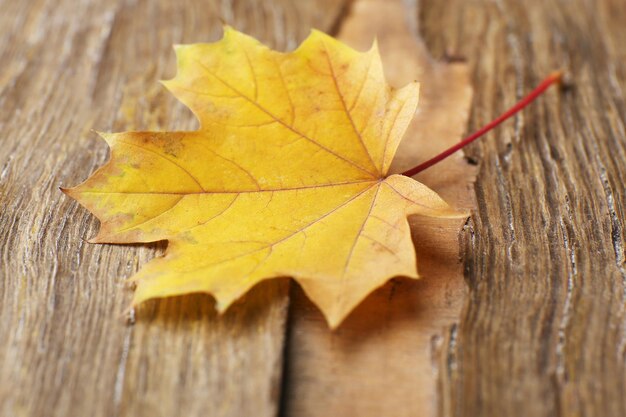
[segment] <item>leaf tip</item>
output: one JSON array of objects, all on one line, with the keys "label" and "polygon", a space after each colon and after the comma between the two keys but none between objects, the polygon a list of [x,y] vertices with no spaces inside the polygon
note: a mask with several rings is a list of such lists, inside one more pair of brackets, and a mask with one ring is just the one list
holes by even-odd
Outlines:
[{"label": "leaf tip", "polygon": [[101,217],[96,216],[100,221],[100,227],[97,233],[93,236],[83,240],[86,242],[91,244],[114,243],[121,243],[114,238],[115,234],[111,229],[110,225],[107,223],[102,221]]},{"label": "leaf tip", "polygon": [[215,299],[215,308],[218,314],[220,315],[224,314],[231,304],[231,302],[229,301],[220,300],[216,298]]},{"label": "leaf tip", "polygon": [[91,130],[95,133],[101,138],[110,146],[112,146],[115,140],[116,135],[115,133],[105,132],[95,130]]},{"label": "leaf tip", "polygon": [[158,80],[158,83],[165,87],[167,89],[171,91],[173,86],[173,79],[168,79],[170,80]]},{"label": "leaf tip", "polygon": [[309,34],[308,38],[314,39],[316,38],[320,38],[326,40],[338,42],[337,40],[326,33],[320,30],[315,28],[311,28]]},{"label": "leaf tip", "polygon": [[378,55],[379,53],[378,36],[375,36],[372,42],[372,44],[369,50],[370,53],[374,53]]},{"label": "leaf tip", "polygon": [[339,310],[332,312],[328,314],[323,312],[324,317],[330,330],[333,331],[337,330],[345,320],[351,312],[352,312],[353,308],[348,308],[350,309]]},{"label": "leaf tip", "polygon": [[340,319],[328,318],[326,319],[329,329],[329,330],[334,332],[339,327],[343,320],[344,319]]},{"label": "leaf tip", "polygon": [[71,187],[63,187],[59,186],[58,189],[65,195],[73,199],[78,201],[78,194],[80,193],[79,188],[79,186]]}]

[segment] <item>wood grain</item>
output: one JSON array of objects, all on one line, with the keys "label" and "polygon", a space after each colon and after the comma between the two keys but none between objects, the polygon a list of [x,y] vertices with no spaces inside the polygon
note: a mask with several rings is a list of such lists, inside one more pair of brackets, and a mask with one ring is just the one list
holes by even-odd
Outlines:
[{"label": "wood grain", "polygon": [[174,76],[173,44],[214,40],[221,34],[220,19],[280,49],[293,48],[313,26],[328,30],[341,12],[342,2],[166,1],[0,1],[0,208],[0,276],[0,416],[17,416],[274,416],[278,408],[287,299],[286,281],[259,286],[245,298],[246,307],[236,306],[221,318],[216,317],[211,298],[199,296],[155,302],[138,311],[135,326],[126,325],[122,314],[131,299],[122,282],[164,245],[135,246],[89,245],[82,240],[94,234],[97,226],[93,217],[59,192],[57,186],[76,184],[106,160],[106,146],[89,130],[114,131],[137,129],[190,129],[197,126],[190,112],[174,100],[156,80]]},{"label": "wood grain", "polygon": [[[0,353],[0,416],[161,416],[316,415],[565,416],[626,416],[626,255],[625,251],[626,195],[626,7],[622,0],[450,0],[421,0],[419,10],[407,8],[402,17],[419,30],[436,59],[466,56],[475,92],[468,131],[472,131],[511,105],[550,71],[563,67],[569,71],[575,87],[562,92],[553,91],[467,152],[481,166],[472,192],[464,194],[473,170],[459,157],[447,163],[455,179],[427,172],[419,179],[468,208],[475,197],[477,208],[462,235],[465,288],[454,233],[443,223],[424,225],[419,235],[445,230],[441,239],[418,243],[430,260],[420,264],[423,281],[395,281],[372,295],[336,333],[329,333],[297,287],[292,287],[286,377],[281,381],[288,285],[283,281],[261,285],[223,317],[216,317],[210,297],[196,296],[153,302],[137,312],[135,326],[126,325],[121,314],[131,298],[122,281],[163,248],[163,244],[139,246],[88,245],[82,241],[98,228],[92,216],[58,192],[57,186],[76,184],[106,160],[106,147],[89,130],[188,129],[197,126],[190,113],[155,82],[174,75],[172,44],[217,39],[222,19],[280,49],[294,48],[312,26],[333,32],[345,14],[344,1],[142,1],[0,0]],[[394,29],[401,28],[399,18],[381,14]],[[438,264],[448,268],[442,279],[433,279]]]},{"label": "wood grain", "polygon": [[[433,355],[443,337],[443,331],[459,317],[465,293],[458,235],[465,220],[436,220],[415,216],[410,219],[411,231],[417,251],[418,267],[422,280],[396,279],[367,298],[334,333],[329,332],[323,318],[296,286],[293,291],[284,388],[285,415],[300,416],[434,416],[437,410],[437,368],[433,366]],[[434,155],[459,141],[467,125],[471,96],[468,69],[463,63],[436,62],[432,59],[417,36],[416,19],[407,20],[406,16],[416,16],[415,9],[398,0],[358,0],[353,3],[350,12],[342,23],[338,37],[361,50],[368,49],[376,35],[383,62],[386,78],[397,88],[416,79],[421,82],[418,112],[403,139],[392,166],[392,172],[401,172]],[[438,192],[453,206],[466,211],[473,207],[473,193],[471,185],[476,170],[460,153],[417,178]]]},{"label": "wood grain", "polygon": [[623,97],[626,90],[626,6],[623,1],[461,1],[441,2],[424,0],[420,21],[426,42],[438,57],[451,47],[469,59],[476,88],[470,131],[495,117],[550,72],[561,67],[570,72],[574,87],[563,92],[553,91],[469,151],[482,164],[475,186],[478,208],[464,235],[464,257],[469,294],[458,326],[451,327],[440,355],[440,413],[444,416],[626,416],[625,356],[626,338],[626,271],[624,246],[626,214],[626,104]]}]

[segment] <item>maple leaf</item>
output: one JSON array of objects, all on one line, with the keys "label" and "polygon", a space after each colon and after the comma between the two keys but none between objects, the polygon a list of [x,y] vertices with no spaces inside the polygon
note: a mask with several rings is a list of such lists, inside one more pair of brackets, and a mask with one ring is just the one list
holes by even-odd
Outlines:
[{"label": "maple leaf", "polygon": [[418,277],[407,215],[416,214],[437,217],[461,217],[433,191],[407,176],[387,174],[400,140],[417,107],[418,83],[394,90],[386,83],[376,45],[363,54],[316,30],[292,53],[275,52],[252,38],[226,26],[222,40],[214,43],[177,46],[178,75],[163,84],[195,113],[202,127],[196,132],[133,132],[101,134],[112,150],[109,162],[76,188],[63,190],[100,218],[102,228],[92,242],[119,243],[170,241],[165,255],[148,263],[132,279],[137,285],[133,301],[135,305],[152,298],[202,292],[213,294],[220,312],[262,280],[286,276],[296,279],[333,328],[368,294],[394,276]]}]

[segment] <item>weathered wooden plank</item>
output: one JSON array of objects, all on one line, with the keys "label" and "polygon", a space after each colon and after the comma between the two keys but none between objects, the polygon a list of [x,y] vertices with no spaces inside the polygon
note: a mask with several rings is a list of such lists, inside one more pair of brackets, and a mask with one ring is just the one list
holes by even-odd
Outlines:
[{"label": "weathered wooden plank", "polygon": [[[437,410],[437,371],[432,362],[432,352],[436,350],[443,331],[459,317],[465,290],[458,235],[464,221],[446,221],[415,217],[410,222],[418,259],[418,269],[423,278],[419,281],[395,280],[368,297],[335,332],[330,332],[320,314],[296,286],[293,291],[285,391],[285,415],[294,416],[434,416]],[[432,60],[415,34],[416,13],[414,7],[406,7],[406,2],[385,0],[360,0],[353,3],[349,14],[341,27],[339,38],[363,50],[370,47],[373,37],[377,36],[387,78],[397,87],[415,79],[422,81],[419,107],[416,118],[401,143],[392,171],[401,172],[434,155],[459,140],[466,127],[471,97],[467,68],[462,64],[439,63]],[[432,187],[454,206],[466,209],[473,207],[471,183],[475,169],[458,154],[416,178]]]},{"label": "weathered wooden plank", "polygon": [[164,245],[111,246],[86,244],[82,239],[93,235],[97,226],[94,218],[57,190],[58,185],[75,185],[106,160],[106,148],[89,130],[117,131],[135,129],[190,129],[197,126],[191,115],[156,82],[174,75],[173,43],[215,40],[221,32],[221,19],[281,49],[294,47],[313,26],[328,29],[340,13],[342,2],[168,1],[0,1],[0,187],[0,277],[0,416],[197,416],[274,415],[277,410],[287,298],[285,281],[259,286],[246,299],[246,307],[236,306],[222,318],[216,317],[209,296],[196,296],[151,303],[138,311],[137,325],[127,327],[121,314],[130,300],[130,292],[124,289],[123,278],[130,275]]},{"label": "weathered wooden plank", "polygon": [[[438,374],[441,415],[626,415],[624,376],[625,321],[624,184],[626,179],[625,86],[626,10],[620,1],[442,2],[422,1],[421,32],[439,57],[450,49],[470,58],[477,89],[471,128],[490,120],[552,69],[566,65],[571,71],[577,88],[561,95],[553,93],[474,149],[473,156],[483,162],[476,189],[479,208],[466,234],[465,257],[469,296],[458,326],[451,327],[432,369],[428,369],[431,345],[428,336],[455,320],[463,290],[459,279],[432,281],[428,263],[420,265],[426,279],[418,282],[398,281],[371,296],[336,334],[329,334],[315,312],[299,292],[294,314],[286,413],[338,410],[424,414],[435,408],[432,384]],[[281,48],[294,46],[311,24],[328,29],[339,12],[339,4],[225,2],[17,2],[3,1],[0,16],[0,237],[0,415],[203,415],[272,414],[276,410],[284,302],[284,283],[255,289],[246,308],[236,307],[222,319],[215,318],[208,297],[199,296],[154,303],[141,311],[137,326],[124,327],[119,314],[130,299],[121,282],[154,254],[157,245],[129,247],[86,245],[79,239],[95,231],[94,219],[56,191],[56,185],[76,183],[106,159],[105,145],[92,142],[89,129],[193,128],[191,116],[154,82],[174,74],[170,43],[215,39],[219,32],[218,16]],[[455,270],[456,252],[445,252],[440,260]],[[447,184],[421,178],[446,196]],[[423,250],[439,254],[440,243],[433,241]],[[460,170],[456,182],[465,180],[466,171]],[[424,234],[442,225],[428,225]],[[297,402],[309,398],[309,408]]]},{"label": "weathered wooden plank", "polygon": [[626,416],[626,369],[624,360],[626,341],[626,272],[624,243],[626,215],[626,107],[623,94],[626,90],[626,8],[623,1],[467,1],[438,2],[424,0],[421,18],[423,32],[430,48],[440,55],[450,46],[470,59],[476,92],[470,126],[475,128],[496,116],[552,70],[563,67],[571,72],[574,88],[563,93],[552,92],[472,149],[473,156],[482,162],[475,188],[479,208],[465,234],[464,254],[469,295],[458,327],[452,328],[441,355],[441,413],[448,416]]}]

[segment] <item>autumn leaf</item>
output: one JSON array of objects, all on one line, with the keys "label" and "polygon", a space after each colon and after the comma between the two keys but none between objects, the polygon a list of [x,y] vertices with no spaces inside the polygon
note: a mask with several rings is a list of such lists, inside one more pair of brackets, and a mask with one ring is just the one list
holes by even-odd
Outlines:
[{"label": "autumn leaf", "polygon": [[226,26],[223,39],[215,43],[177,46],[178,75],[163,84],[195,113],[202,127],[196,132],[133,132],[101,134],[111,148],[111,160],[77,188],[63,190],[100,218],[101,228],[93,243],[121,243],[170,241],[165,255],[148,263],[132,279],[137,285],[133,301],[135,305],[152,298],[200,292],[212,293],[221,312],[260,281],[275,277],[292,276],[324,314],[330,326],[335,328],[365,296],[394,276],[417,277],[416,259],[406,216],[414,214],[436,217],[460,217],[435,192],[407,176],[387,174],[402,136],[415,113],[418,99],[417,82],[395,90],[386,83],[376,45],[363,54],[316,30],[292,53],[275,52],[251,38]]}]

